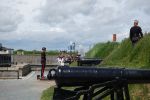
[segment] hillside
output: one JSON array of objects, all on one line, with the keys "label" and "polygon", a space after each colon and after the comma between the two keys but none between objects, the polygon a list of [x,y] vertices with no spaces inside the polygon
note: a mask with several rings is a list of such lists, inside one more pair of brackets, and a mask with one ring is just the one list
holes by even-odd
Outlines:
[{"label": "hillside", "polygon": [[[104,60],[100,66],[118,67],[133,68],[144,68],[149,69],[150,67],[150,33],[149,34],[145,34],[143,38],[133,47],[129,39],[125,39],[119,44],[112,49],[103,49],[104,45],[108,45],[104,47],[111,48],[109,45],[106,44],[108,43],[98,44],[91,49],[87,54],[89,54],[86,56],[97,57],[104,57]],[[150,97],[150,84],[143,84],[139,85],[129,85],[131,100],[148,100]],[[104,52],[109,55],[102,56],[103,54],[103,52]],[[114,43],[109,43],[112,44]],[[106,50],[108,51],[105,51]],[[93,53],[94,52],[96,53]]]},{"label": "hillside", "polygon": [[119,46],[114,50],[112,51],[110,55],[105,58],[103,63],[101,64],[104,66],[119,66],[123,67],[128,66],[128,67],[149,68],[150,66],[150,41],[149,43],[150,38],[150,34],[146,34],[135,46],[136,47],[133,47],[129,39],[127,39],[123,40]]},{"label": "hillside", "polygon": [[96,58],[100,58],[103,59],[107,57],[114,49],[118,47],[119,43],[115,42],[109,42],[105,43],[97,43],[91,50],[86,53],[86,56],[89,57],[94,58],[92,57]]},{"label": "hillside", "polygon": [[91,57],[102,58],[104,60],[102,64],[99,66],[113,66],[118,67],[116,66],[125,67],[129,67],[144,68],[148,68],[149,65],[150,67],[150,41],[149,43],[150,37],[150,32],[149,34],[145,34],[143,38],[133,47],[130,40],[128,39],[124,39],[121,43],[113,42],[101,43],[97,43],[89,52],[88,51],[86,55],[87,57]]}]

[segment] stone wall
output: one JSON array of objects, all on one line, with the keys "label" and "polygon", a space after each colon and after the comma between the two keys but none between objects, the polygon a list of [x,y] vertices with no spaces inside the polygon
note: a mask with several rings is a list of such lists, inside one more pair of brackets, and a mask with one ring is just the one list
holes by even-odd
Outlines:
[{"label": "stone wall", "polygon": [[28,75],[31,71],[31,67],[28,63],[27,65],[21,66],[19,66],[19,76],[24,76]]},{"label": "stone wall", "polygon": [[20,64],[10,67],[0,67],[0,78],[7,78],[5,79],[10,78],[14,78],[18,79],[29,74],[31,71],[31,66],[28,64]]},{"label": "stone wall", "polygon": [[[13,58],[15,65],[16,63],[19,64],[27,63],[30,64],[41,64],[41,58],[39,54],[39,56],[37,55],[32,56],[34,55],[14,55]],[[53,64],[57,62],[56,58],[57,60],[57,56],[46,56],[47,60],[46,63],[49,64]]]}]

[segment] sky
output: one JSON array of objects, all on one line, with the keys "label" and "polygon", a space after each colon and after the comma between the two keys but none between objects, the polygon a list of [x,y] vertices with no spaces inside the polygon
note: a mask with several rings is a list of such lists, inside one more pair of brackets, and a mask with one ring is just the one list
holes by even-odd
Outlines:
[{"label": "sky", "polygon": [[87,49],[96,43],[103,42],[112,41],[112,34],[117,34],[117,41],[119,42],[125,38],[129,38],[129,31],[132,26],[135,19],[139,20],[139,26],[141,26],[143,33],[150,32],[150,0],[91,0],[0,0],[0,42],[6,47],[12,48],[16,50],[18,49],[33,50],[41,50],[42,47],[46,47],[49,50],[64,50],[68,48],[68,46],[71,42],[75,42],[78,48],[82,47]]}]

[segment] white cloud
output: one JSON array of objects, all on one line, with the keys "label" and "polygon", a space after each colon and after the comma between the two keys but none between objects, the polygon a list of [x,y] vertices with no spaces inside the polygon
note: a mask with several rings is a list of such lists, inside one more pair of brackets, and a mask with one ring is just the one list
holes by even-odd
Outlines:
[{"label": "white cloud", "polygon": [[0,32],[1,34],[7,32],[15,31],[17,29],[18,25],[22,20],[22,17],[19,12],[14,6],[15,6],[15,2],[14,2],[10,0],[1,0],[0,7]]},{"label": "white cloud", "polygon": [[[98,42],[112,41],[112,34],[116,33],[120,41],[128,36],[130,28],[133,24],[133,19],[138,19],[143,30],[143,32],[150,31],[150,22],[149,18],[150,12],[150,5],[149,7],[150,1],[148,0],[117,0],[12,0],[14,1],[8,0],[1,0],[0,9],[0,15],[4,16],[0,18],[0,39],[3,40],[9,41],[9,39],[13,39],[15,41],[22,41],[20,44],[30,44],[28,43],[34,44],[34,48],[38,48],[39,43],[39,47],[43,45],[47,45],[50,49],[67,47],[67,44],[69,44],[69,41],[74,41],[87,47],[92,44]],[[11,45],[17,45],[14,41]],[[33,46],[25,47],[26,48],[33,48]],[[20,45],[14,47],[19,47]],[[7,8],[8,10],[4,9]]]}]

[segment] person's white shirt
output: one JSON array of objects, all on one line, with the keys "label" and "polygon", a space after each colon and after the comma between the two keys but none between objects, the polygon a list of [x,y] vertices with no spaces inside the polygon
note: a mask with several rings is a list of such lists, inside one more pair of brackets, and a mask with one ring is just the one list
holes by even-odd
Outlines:
[{"label": "person's white shirt", "polygon": [[61,58],[59,56],[57,59],[57,63],[60,64],[61,62]]},{"label": "person's white shirt", "polygon": [[61,58],[61,62],[60,60],[61,64],[59,65],[63,66],[65,65],[64,62],[64,58]]},{"label": "person's white shirt", "polygon": [[64,66],[65,65],[64,62],[64,58],[59,57],[58,56],[57,61],[60,66]]}]

